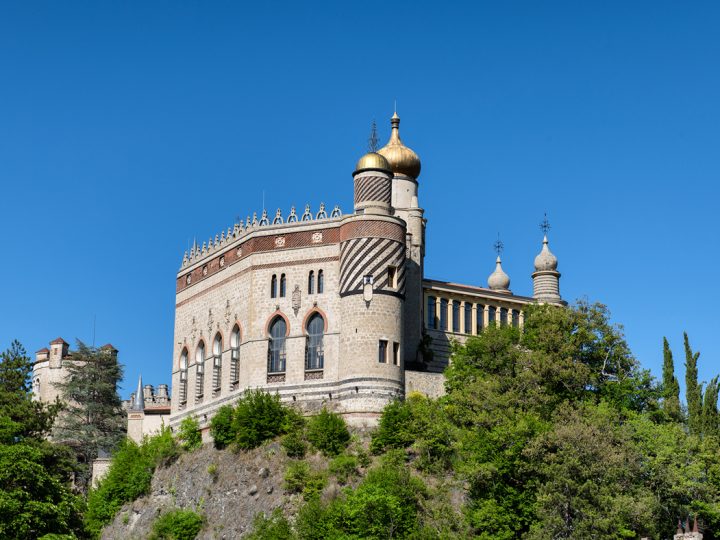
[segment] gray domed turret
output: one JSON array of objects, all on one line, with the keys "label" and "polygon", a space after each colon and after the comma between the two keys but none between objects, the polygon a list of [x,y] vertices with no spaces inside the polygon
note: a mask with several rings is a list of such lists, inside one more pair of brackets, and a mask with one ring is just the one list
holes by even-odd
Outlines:
[{"label": "gray domed turret", "polygon": [[549,249],[547,235],[545,235],[543,241],[543,246],[541,251],[536,257],[534,263],[535,271],[532,275],[533,283],[533,297],[541,302],[552,303],[562,303],[559,291],[559,279],[561,274],[557,270],[558,262],[557,258]]},{"label": "gray domed turret", "polygon": [[510,293],[509,287],[510,285],[510,278],[502,269],[500,256],[498,255],[496,262],[496,267],[493,273],[488,278],[488,285],[491,290],[503,293]]}]

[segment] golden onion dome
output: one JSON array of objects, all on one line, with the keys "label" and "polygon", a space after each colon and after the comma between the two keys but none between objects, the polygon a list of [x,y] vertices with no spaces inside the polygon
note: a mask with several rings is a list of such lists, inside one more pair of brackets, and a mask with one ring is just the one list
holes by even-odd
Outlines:
[{"label": "golden onion dome", "polygon": [[355,167],[355,174],[364,170],[383,170],[388,172],[392,172],[390,165],[385,157],[376,152],[369,152],[360,158]]},{"label": "golden onion dome", "polygon": [[389,163],[393,172],[397,174],[402,174],[417,179],[421,170],[421,161],[417,154],[412,150],[404,145],[401,140],[399,134],[399,128],[400,118],[395,111],[391,119],[391,125],[392,127],[390,139],[383,149],[378,150],[378,153],[383,155]]}]

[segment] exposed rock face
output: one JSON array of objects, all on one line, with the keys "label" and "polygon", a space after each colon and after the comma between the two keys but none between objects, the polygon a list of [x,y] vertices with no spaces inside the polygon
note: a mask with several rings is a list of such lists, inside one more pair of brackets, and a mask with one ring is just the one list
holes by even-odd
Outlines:
[{"label": "exposed rock face", "polygon": [[254,516],[259,512],[270,514],[276,507],[293,508],[294,498],[283,494],[283,477],[288,459],[278,443],[274,442],[253,451],[234,453],[228,450],[217,451],[209,444],[193,452],[184,454],[174,463],[168,467],[157,469],[153,478],[150,494],[124,506],[111,525],[104,530],[102,538],[106,540],[144,539],[149,535],[154,521],[162,512],[175,508],[192,509],[203,515],[207,521],[197,539],[232,539],[239,538],[251,529]]}]

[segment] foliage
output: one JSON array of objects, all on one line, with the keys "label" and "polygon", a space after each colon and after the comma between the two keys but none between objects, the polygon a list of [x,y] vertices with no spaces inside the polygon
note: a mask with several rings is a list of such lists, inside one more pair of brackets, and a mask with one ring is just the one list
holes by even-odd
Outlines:
[{"label": "foliage", "polygon": [[33,539],[49,535],[60,537],[72,537],[83,534],[82,517],[83,501],[71,491],[71,480],[76,468],[74,456],[68,447],[50,442],[42,438],[50,432],[58,405],[48,406],[32,400],[29,376],[32,369],[32,362],[19,342],[13,341],[9,349],[0,355],[0,538]]},{"label": "foliage", "polygon": [[281,434],[287,428],[286,417],[288,409],[280,403],[279,394],[272,395],[261,390],[249,390],[245,396],[238,402],[234,414],[232,426],[235,432],[235,440],[239,448],[246,449],[255,448],[264,442]]},{"label": "foliage", "polygon": [[681,422],[683,419],[680,402],[680,389],[678,380],[675,375],[674,370],[674,363],[671,349],[666,338],[663,338],[663,379],[662,386],[663,408],[665,412],[672,421]]},{"label": "foliage", "polygon": [[344,419],[339,415],[324,408],[319,413],[308,421],[307,433],[307,437],[311,444],[327,456],[336,456],[346,448],[350,440],[350,434]]},{"label": "foliage", "polygon": [[270,517],[266,517],[264,513],[258,513],[253,520],[253,531],[244,538],[247,540],[288,540],[295,537],[291,529],[290,523],[282,514],[279,508],[274,510]]},{"label": "foliage", "polygon": [[217,410],[210,423],[210,433],[213,438],[214,446],[219,449],[224,448],[234,441],[235,434],[233,427],[234,408],[230,405],[224,405]]},{"label": "foliage", "polygon": [[123,377],[123,370],[114,351],[87,346],[78,339],[77,348],[72,354],[72,361],[67,362],[66,367],[68,376],[66,380],[57,384],[64,401],[63,413],[59,415],[54,435],[59,440],[72,441],[72,447],[78,456],[78,460],[82,465],[76,477],[76,484],[83,491],[87,491],[91,474],[90,465],[97,457],[100,451],[111,452],[120,444],[126,433],[126,417],[117,388]]},{"label": "foliage", "polygon": [[295,431],[287,434],[281,439],[281,444],[286,451],[288,457],[295,458],[302,458],[305,456],[307,449],[307,445],[303,438],[302,433]]},{"label": "foliage", "polygon": [[108,472],[95,488],[91,489],[88,495],[88,506],[85,518],[86,527],[92,535],[99,536],[103,526],[111,521],[124,503],[132,501],[149,491],[154,468],[168,463],[177,457],[179,449],[168,428],[164,428],[158,435],[145,439],[141,445],[129,439],[125,440],[113,456]]},{"label": "foliage", "polygon": [[686,400],[688,412],[688,426],[692,434],[700,434],[702,431],[702,386],[698,381],[698,372],[697,363],[700,353],[692,351],[687,334],[688,333],[684,333],[685,364]]},{"label": "foliage", "polygon": [[346,484],[353,478],[359,474],[359,467],[358,458],[354,456],[345,454],[340,454],[331,461],[328,467],[328,472],[335,477],[340,484]]},{"label": "foliage", "polygon": [[327,481],[323,472],[313,471],[308,463],[301,461],[294,461],[289,464],[285,474],[284,481],[285,490],[291,493],[302,493],[305,500],[308,500],[320,494],[325,486]]},{"label": "foliage", "polygon": [[155,520],[149,540],[194,540],[202,528],[204,521],[202,516],[191,510],[175,509],[163,514]]},{"label": "foliage", "polygon": [[200,426],[196,418],[189,416],[183,419],[180,424],[178,434],[178,438],[181,442],[182,448],[187,451],[192,451],[198,448],[202,445]]}]

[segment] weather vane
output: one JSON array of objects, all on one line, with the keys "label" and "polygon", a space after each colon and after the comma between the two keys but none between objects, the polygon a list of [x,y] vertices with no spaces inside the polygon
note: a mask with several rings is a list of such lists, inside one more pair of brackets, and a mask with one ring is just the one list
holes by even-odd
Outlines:
[{"label": "weather vane", "polygon": [[375,120],[373,120],[371,130],[371,134],[368,140],[368,146],[370,152],[376,152],[378,149],[378,142],[376,124]]},{"label": "weather vane", "polygon": [[494,249],[499,257],[501,254],[504,248],[504,244],[503,243],[500,239],[500,233],[498,233],[498,237],[497,241],[493,244]]},{"label": "weather vane", "polygon": [[551,227],[549,222],[547,218],[547,212],[546,214],[545,212],[543,221],[539,225],[542,232],[543,232],[546,236]]}]

